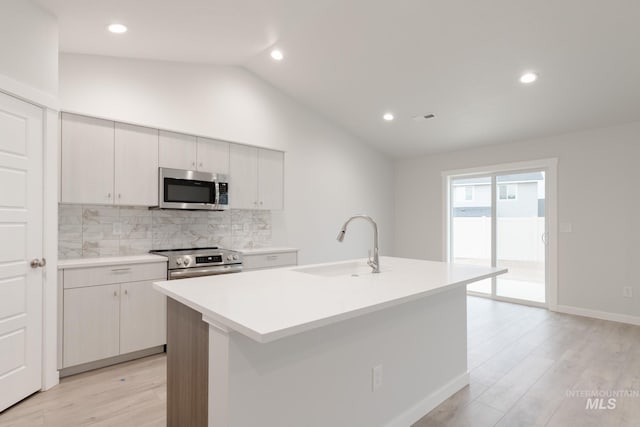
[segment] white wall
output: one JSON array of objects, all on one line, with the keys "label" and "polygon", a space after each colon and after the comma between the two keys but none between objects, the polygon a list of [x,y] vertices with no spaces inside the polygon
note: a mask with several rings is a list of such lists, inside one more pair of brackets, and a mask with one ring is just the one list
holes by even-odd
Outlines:
[{"label": "white wall", "polygon": [[[395,208],[395,255],[436,260],[442,259],[443,226],[442,191],[442,171],[554,157],[558,157],[558,197],[559,223],[572,223],[573,232],[559,234],[559,305],[630,316],[640,321],[640,280],[637,273],[637,265],[640,258],[640,183],[637,172],[640,155],[640,122],[631,124],[568,134],[543,139],[429,156],[399,161],[395,164],[396,203]],[[632,286],[634,298],[623,298],[623,286]]]},{"label": "white wall", "polygon": [[301,248],[299,262],[306,263],[365,256],[371,244],[372,234],[367,223],[354,223],[342,245],[334,240],[340,227],[349,215],[367,212],[378,221],[380,229],[381,253],[390,254],[392,218],[392,162],[342,130],[243,69],[231,67],[110,58],[95,56],[63,54],[60,58],[60,97],[62,110],[282,150],[286,151],[285,160],[285,211],[273,213],[273,242],[277,245],[289,245]]},{"label": "white wall", "polygon": [[0,0],[0,91],[43,107],[43,154],[44,158],[43,173],[44,200],[43,255],[48,261],[45,268],[43,286],[43,368],[42,389],[49,389],[58,383],[57,360],[57,278],[57,178],[58,173],[57,144],[58,127],[57,112],[58,64],[58,28],[56,19],[45,11],[26,0]]},{"label": "white wall", "polygon": [[0,23],[0,75],[4,81],[0,81],[0,89],[7,90],[7,81],[11,82],[12,90],[16,86],[20,86],[20,93],[15,94],[27,98],[31,98],[33,93],[41,92],[35,97],[54,98],[57,93],[58,83],[58,29],[56,20],[45,11],[26,0],[1,0]]}]

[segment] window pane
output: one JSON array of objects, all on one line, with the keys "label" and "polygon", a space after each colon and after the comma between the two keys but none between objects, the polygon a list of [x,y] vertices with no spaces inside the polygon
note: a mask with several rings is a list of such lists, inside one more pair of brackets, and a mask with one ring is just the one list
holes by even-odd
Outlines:
[{"label": "window pane", "polygon": [[473,187],[471,186],[465,186],[465,200],[469,201],[473,200]]},{"label": "window pane", "polygon": [[[491,178],[487,177],[480,178],[452,179],[452,190],[455,196],[451,208],[451,226],[452,262],[457,263],[491,266]],[[491,295],[491,279],[468,284],[468,290]]]},{"label": "window pane", "polygon": [[506,185],[499,185],[498,189],[499,191],[499,199],[503,200],[507,199],[507,190]]}]

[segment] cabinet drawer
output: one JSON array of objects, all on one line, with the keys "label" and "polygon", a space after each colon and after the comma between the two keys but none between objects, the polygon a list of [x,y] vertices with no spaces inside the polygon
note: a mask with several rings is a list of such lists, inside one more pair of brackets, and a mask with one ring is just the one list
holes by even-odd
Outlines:
[{"label": "cabinet drawer", "polygon": [[272,268],[297,265],[297,252],[270,253],[266,254],[244,255],[243,260],[243,266],[245,270],[268,268]]},{"label": "cabinet drawer", "polygon": [[167,268],[166,263],[148,263],[146,264],[124,265],[116,265],[100,267],[69,269],[64,269],[64,289],[100,285],[149,280],[161,280],[166,278],[167,272]]}]

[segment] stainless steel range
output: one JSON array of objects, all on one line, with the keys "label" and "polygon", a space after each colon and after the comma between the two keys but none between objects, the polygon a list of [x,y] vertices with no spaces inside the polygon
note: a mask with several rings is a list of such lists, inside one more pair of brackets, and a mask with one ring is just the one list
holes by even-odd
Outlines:
[{"label": "stainless steel range", "polygon": [[149,251],[151,253],[168,257],[168,280],[223,274],[242,272],[242,254],[236,251],[215,247],[207,248],[176,249],[156,250]]}]

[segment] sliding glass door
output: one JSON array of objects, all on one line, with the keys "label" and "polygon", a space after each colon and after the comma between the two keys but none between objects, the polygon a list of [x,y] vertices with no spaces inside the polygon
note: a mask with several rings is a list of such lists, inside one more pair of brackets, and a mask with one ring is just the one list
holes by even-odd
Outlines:
[{"label": "sliding glass door", "polygon": [[489,174],[451,178],[449,189],[449,258],[451,262],[506,267],[510,272],[497,278],[474,283],[468,286],[468,292],[498,299],[528,302],[534,304],[546,304],[546,230],[545,205],[545,171],[535,170],[501,174]]}]

